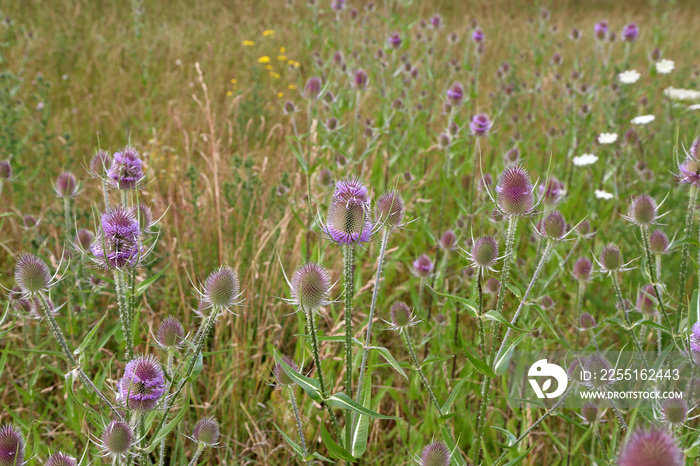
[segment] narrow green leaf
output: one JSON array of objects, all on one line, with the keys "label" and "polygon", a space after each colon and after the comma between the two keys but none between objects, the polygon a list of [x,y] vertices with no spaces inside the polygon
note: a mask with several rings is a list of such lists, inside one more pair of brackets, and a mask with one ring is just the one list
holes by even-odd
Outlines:
[{"label": "narrow green leaf", "polygon": [[189,382],[194,382],[198,377],[202,371],[203,369],[203,356],[201,352],[200,351],[197,355],[197,359],[194,366],[192,371],[189,377]]},{"label": "narrow green leaf", "polygon": [[93,327],[90,331],[86,336],[83,341],[79,346],[74,352],[75,356],[81,355],[96,333],[96,332],[109,313],[107,312]]},{"label": "narrow green leaf", "polygon": [[134,295],[136,297],[140,296],[160,277],[168,267],[171,264],[168,262],[163,269],[161,269],[158,273],[153,276],[148,278],[140,283],[136,288]]},{"label": "narrow green leaf", "polygon": [[493,371],[488,364],[472,354],[470,350],[467,346],[460,328],[459,333],[459,338],[465,355],[468,360],[475,369],[479,372],[486,376],[495,379],[496,375]]},{"label": "narrow green leaf", "polygon": [[514,340],[509,347],[501,356],[495,363],[495,369],[494,371],[497,376],[501,376],[507,371],[512,354],[515,348],[522,340],[527,334],[523,333]]},{"label": "narrow green leaf", "polygon": [[152,439],[150,444],[146,450],[147,454],[153,452],[159,445],[161,440],[167,436],[182,420],[188,410],[189,403],[187,397],[185,397],[186,401],[184,406],[180,410],[176,416],[166,424],[161,427],[160,431],[155,434]]},{"label": "narrow green leaf", "polygon": [[[353,426],[352,439],[350,447],[350,452],[354,458],[360,458],[366,452],[369,429],[369,416],[358,414],[358,419],[355,425]],[[368,373],[364,384],[362,398],[364,407],[368,409],[371,407],[371,375]]]},{"label": "narrow green leaf", "polygon": [[508,320],[504,318],[501,314],[494,310],[491,310],[484,314],[483,318],[487,320],[497,321],[506,326],[510,328],[519,332],[528,332],[533,329],[527,329],[521,328],[511,324]]},{"label": "narrow green leaf", "polygon": [[310,397],[315,401],[322,403],[323,399],[321,395],[320,385],[317,380],[304,376],[290,367],[281,357],[274,348],[273,350],[275,359],[289,377],[303,389],[307,394]]},{"label": "narrow green leaf", "polygon": [[530,452],[534,447],[534,443],[527,451],[513,460],[505,464],[504,466],[514,466],[522,461]]},{"label": "narrow green leaf", "polygon": [[299,456],[303,458],[304,456],[303,450],[302,447],[295,442],[280,429],[274,422],[273,424],[278,432],[283,438],[292,448]]},{"label": "narrow green leaf", "polygon": [[364,414],[377,419],[386,419],[388,420],[399,419],[395,417],[382,415],[366,408],[357,403],[346,395],[347,394],[341,392],[331,396],[327,401],[327,404],[332,407],[335,407],[343,409],[348,409],[360,414]]},{"label": "narrow green leaf", "polygon": [[324,425],[321,425],[321,434],[323,443],[327,447],[330,457],[341,459],[350,462],[355,462],[355,458],[346,450],[341,446],[336,443],[326,429]]},{"label": "narrow green leaf", "polygon": [[451,392],[446,401],[443,405],[441,409],[442,414],[445,415],[449,414],[451,407],[460,391],[468,380],[465,378],[459,381],[454,387]]},{"label": "narrow green leaf", "polygon": [[400,365],[391,354],[387,348],[383,347],[376,347],[374,346],[369,349],[372,350],[377,350],[380,354],[387,362],[392,367],[405,378],[408,378],[403,370]]},{"label": "narrow green leaf", "polygon": [[474,301],[470,299],[454,295],[447,294],[436,291],[433,287],[429,288],[439,296],[443,297],[465,306],[473,317],[478,318],[478,304]]},{"label": "narrow green leaf", "polygon": [[455,463],[459,466],[466,466],[466,462],[463,457],[463,456],[456,443],[452,441],[452,436],[448,426],[444,423],[440,423],[440,428],[443,440],[448,447],[453,453],[451,459],[451,464]]}]

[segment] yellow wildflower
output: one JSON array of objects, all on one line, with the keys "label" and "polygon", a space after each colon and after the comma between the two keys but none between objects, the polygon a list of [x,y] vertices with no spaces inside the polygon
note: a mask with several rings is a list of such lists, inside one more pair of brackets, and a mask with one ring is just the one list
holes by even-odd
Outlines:
[{"label": "yellow wildflower", "polygon": [[293,65],[295,68],[299,68],[300,67],[300,63],[297,61],[295,61]]},{"label": "yellow wildflower", "polygon": [[269,63],[270,59],[268,56],[262,56],[258,59],[258,63]]},{"label": "yellow wildflower", "polygon": [[245,46],[252,46],[254,45],[254,41],[249,40],[245,40],[241,43]]},{"label": "yellow wildflower", "polygon": [[233,92],[232,94],[232,91],[227,91],[226,95],[229,97],[232,96]]},{"label": "yellow wildflower", "polygon": [[233,84],[236,84],[237,82],[238,81],[234,78],[233,80],[232,78],[230,82]]},{"label": "yellow wildflower", "polygon": [[263,36],[268,37],[268,36],[272,36],[274,33],[274,31],[272,30],[266,30],[263,32]]},{"label": "yellow wildflower", "polygon": [[288,58],[284,55],[280,55],[276,58],[280,61],[286,61],[287,59]]},{"label": "yellow wildflower", "polygon": [[288,89],[293,90],[297,88],[296,85],[292,84],[289,84],[288,87]]},{"label": "yellow wildflower", "polygon": [[286,52],[286,48],[284,47],[280,47],[279,51],[282,55],[283,54]]},{"label": "yellow wildflower", "polygon": [[273,69],[272,65],[268,65],[270,64],[266,65],[265,67],[267,70],[271,70]]},{"label": "yellow wildflower", "polygon": [[277,98],[281,98],[285,95],[284,94],[283,92],[278,92],[277,96],[279,97]]}]

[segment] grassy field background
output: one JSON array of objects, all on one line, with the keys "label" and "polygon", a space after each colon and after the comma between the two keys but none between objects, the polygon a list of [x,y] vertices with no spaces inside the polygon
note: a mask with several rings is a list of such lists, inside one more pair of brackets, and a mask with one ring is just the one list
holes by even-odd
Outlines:
[{"label": "grassy field background", "polygon": [[[294,421],[284,394],[272,386],[272,348],[311,363],[296,335],[304,332],[303,323],[280,298],[289,296],[280,264],[288,273],[305,260],[306,183],[293,151],[293,128],[282,106],[289,99],[302,108],[296,122],[306,131],[305,104],[299,93],[307,78],[320,73],[313,52],[325,61],[324,75],[335,50],[357,51],[377,86],[381,69],[371,55],[395,29],[407,38],[418,30],[417,22],[439,12],[446,23],[435,39],[434,80],[423,75],[404,90],[417,101],[421,89],[436,95],[431,113],[415,123],[403,122],[357,166],[342,167],[334,162],[338,148],[331,143],[314,151],[319,169],[330,168],[335,178],[360,174],[377,195],[393,184],[402,190],[413,225],[392,238],[378,313],[385,320],[392,300],[418,301],[419,280],[411,274],[410,263],[423,252],[439,257],[435,239],[447,228],[456,229],[462,245],[469,236],[496,231],[484,202],[479,221],[467,222],[464,200],[469,190],[472,142],[464,139],[456,147],[457,177],[451,180],[443,216],[437,215],[446,180],[442,174],[443,152],[435,145],[446,118],[439,115],[440,98],[452,81],[468,82],[466,70],[450,73],[444,63],[452,52],[445,38],[453,31],[460,35],[459,48],[468,42],[473,18],[487,35],[478,91],[459,116],[463,125],[479,110],[495,116],[494,133],[480,142],[484,171],[496,175],[503,166],[502,154],[517,144],[533,177],[544,179],[551,159],[554,173],[567,184],[568,200],[561,208],[574,225],[585,216],[599,233],[572,256],[589,254],[610,239],[625,244],[631,258],[641,255],[635,235],[619,216],[631,195],[646,191],[666,201],[668,237],[682,230],[687,193],[672,182],[676,158],[700,132],[700,113],[671,108],[660,93],[667,86],[699,88],[698,1],[660,2],[558,1],[541,3],[500,1],[379,2],[362,27],[344,15],[337,30],[330,12],[323,14],[316,30],[305,2],[263,1],[142,1],[0,1],[0,89],[1,159],[11,156],[18,180],[3,187],[0,208],[0,283],[11,289],[15,256],[22,251],[38,251],[57,265],[63,249],[63,207],[50,182],[67,169],[81,177],[82,189],[75,202],[76,225],[90,229],[102,193],[83,168],[98,147],[114,151],[130,142],[142,153],[148,166],[150,184],[140,193],[162,223],[155,261],[142,271],[144,277],[168,268],[141,303],[141,351],[149,351],[148,338],[165,315],[175,315],[191,330],[197,322],[192,286],[223,262],[237,267],[246,297],[239,315],[221,319],[209,343],[201,376],[190,389],[191,413],[171,444],[177,465],[193,448],[183,436],[201,415],[215,415],[222,424],[223,445],[208,455],[211,464],[292,464],[291,454],[272,423],[294,433]],[[37,322],[16,317],[5,325],[14,327],[0,342],[0,422],[13,421],[29,434],[29,448],[43,459],[50,448],[83,451],[92,432],[81,411],[65,399],[63,364],[54,351],[48,330]],[[403,465],[438,433],[417,378],[408,383],[383,366],[375,374],[377,410],[409,420],[373,422],[365,464]],[[635,87],[624,108],[612,110],[618,92],[609,89],[624,49],[614,48],[611,69],[602,74],[593,54],[592,26],[603,18],[617,31],[633,20],[643,31],[630,56],[630,67],[649,75],[649,54],[656,45],[677,64],[673,74]],[[115,297],[104,289],[87,309],[65,309],[61,323],[76,343],[107,310],[111,313],[85,364],[106,384],[113,384],[121,374]],[[432,356],[457,356],[456,372],[470,381],[459,400],[455,431],[472,432],[481,383],[452,342],[454,307],[430,294],[425,303],[448,321],[429,321],[419,328]],[[604,166],[589,174],[572,170],[570,156],[598,150],[594,137],[610,130],[623,136],[633,115],[656,113],[658,126],[640,129],[646,144],[621,153],[606,149],[613,175]],[[565,339],[577,333],[569,315],[577,285],[552,261],[543,275],[566,277],[536,292],[557,302],[551,317]],[[527,442],[534,446],[525,464],[567,464],[564,422],[554,418]],[[577,121],[578,142],[571,146],[572,125],[563,87],[576,59],[596,95],[578,98],[575,105],[589,104],[592,112]],[[366,321],[378,243],[360,252],[356,274],[358,338]],[[495,399],[491,423],[517,431],[537,419],[537,408],[513,412],[505,399]],[[536,262],[537,244],[528,240],[532,227],[523,223],[514,281],[524,287]],[[467,261],[454,253],[445,261],[445,289],[452,293],[472,293],[462,271]],[[602,276],[595,280],[587,296],[589,312],[615,312],[614,298]],[[312,234],[312,257],[322,260],[339,280],[342,252],[318,236]],[[508,59],[524,89],[506,103],[494,72]],[[335,342],[322,347],[331,379],[342,385],[342,348]],[[451,360],[431,365],[430,373],[444,398],[454,384]],[[361,117],[384,121],[380,95],[374,89],[363,98]],[[340,304],[331,306],[321,325],[327,335],[343,333]],[[396,335],[378,329],[377,340],[403,361],[407,357]],[[322,217],[331,189],[321,186],[312,174],[312,198]],[[328,70],[332,89],[352,103],[347,81]],[[552,344],[543,329],[524,346],[540,349]],[[573,455],[586,450],[593,437],[578,430]],[[476,324],[463,313],[461,323],[464,335],[476,339]],[[615,192],[615,199],[603,204],[593,197],[593,187]],[[317,422],[308,422],[307,442],[320,446]],[[424,67],[423,52],[411,39],[410,58]],[[547,65],[554,50],[562,54],[565,63],[556,71]],[[354,115],[343,106],[334,111],[349,129]],[[21,219],[28,214],[41,219],[37,228],[25,230]],[[548,7],[551,16],[538,36],[540,7]],[[631,160],[644,161],[652,176],[641,178]],[[643,279],[639,273],[627,279],[630,298]],[[495,430],[489,437],[487,465],[497,452]],[[573,26],[585,32],[578,44],[567,38]],[[319,416],[307,398],[302,407],[303,416]],[[397,80],[387,86],[397,98],[403,85]],[[566,257],[570,244],[557,250],[559,261]],[[590,464],[582,453],[570,464]],[[677,256],[665,270],[670,281]],[[614,430],[615,420],[610,413],[606,429]],[[258,60],[270,56],[271,71]],[[465,435],[462,448],[468,450],[470,435]]]}]

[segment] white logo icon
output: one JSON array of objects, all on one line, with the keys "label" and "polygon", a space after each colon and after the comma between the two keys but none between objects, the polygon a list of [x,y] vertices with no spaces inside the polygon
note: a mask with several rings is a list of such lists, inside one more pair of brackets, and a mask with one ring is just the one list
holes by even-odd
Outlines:
[{"label": "white logo icon", "polygon": [[528,377],[553,377],[557,382],[556,390],[551,392],[547,392],[551,385],[552,379],[550,378],[544,382],[542,388],[537,381],[532,378],[528,379],[530,384],[535,392],[538,398],[554,398],[563,394],[566,389],[568,381],[566,373],[563,368],[556,364],[547,363],[547,359],[543,359],[534,363],[530,368],[528,372]]}]

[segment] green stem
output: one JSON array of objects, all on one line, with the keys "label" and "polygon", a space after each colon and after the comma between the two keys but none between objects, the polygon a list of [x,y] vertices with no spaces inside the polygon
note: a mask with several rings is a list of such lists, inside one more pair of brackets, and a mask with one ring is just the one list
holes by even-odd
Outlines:
[{"label": "green stem", "polygon": [[[348,397],[352,399],[352,383],[353,379],[352,374],[352,324],[354,272],[354,245],[350,244],[343,247],[344,268],[345,320],[345,349],[346,363],[345,392]],[[352,410],[346,410],[345,415],[345,425],[346,441],[349,442],[352,434]]]},{"label": "green stem", "polygon": [[695,185],[691,185],[685,223],[683,240],[684,238],[685,241],[682,247],[682,255],[680,271],[680,277],[678,295],[678,299],[679,305],[678,314],[681,315],[681,308],[684,304],[684,297],[687,283],[689,254],[689,245],[688,241],[690,238],[693,222],[695,206],[697,197],[697,188]]},{"label": "green stem", "polygon": [[621,289],[617,274],[614,270],[611,274],[618,302],[624,316],[627,327],[628,325],[629,332],[638,352],[639,352],[647,370],[649,370],[649,365],[643,351],[639,341],[632,327],[631,321],[628,314],[628,310]]},{"label": "green stem", "polygon": [[649,231],[647,227],[641,227],[641,231],[643,239],[647,260],[648,269],[657,300],[666,324],[673,336],[673,328],[668,317],[660,290],[658,284],[658,277],[656,271],[654,257],[651,252],[649,235]]},{"label": "green stem", "polygon": [[196,466],[198,463],[199,458],[204,450],[204,446],[202,444],[198,444],[197,450],[195,452],[189,464],[189,466]]},{"label": "green stem", "polygon": [[64,234],[68,244],[71,240],[71,214],[70,197],[63,197],[64,205]]},{"label": "green stem", "polygon": [[102,179],[102,187],[103,197],[106,211],[110,206],[109,197],[108,192],[109,194],[107,182],[105,179]]},{"label": "green stem", "polygon": [[127,362],[134,358],[134,354],[132,324],[126,296],[126,289],[124,275],[124,271],[119,269],[114,269],[113,272],[117,297],[120,320],[124,336],[126,356]]},{"label": "green stem", "polygon": [[303,430],[300,416],[295,397],[294,393],[293,386],[288,386],[288,390],[290,398],[290,401],[292,405],[298,430],[302,450],[304,454],[304,458],[308,457],[309,455],[306,445]]}]

